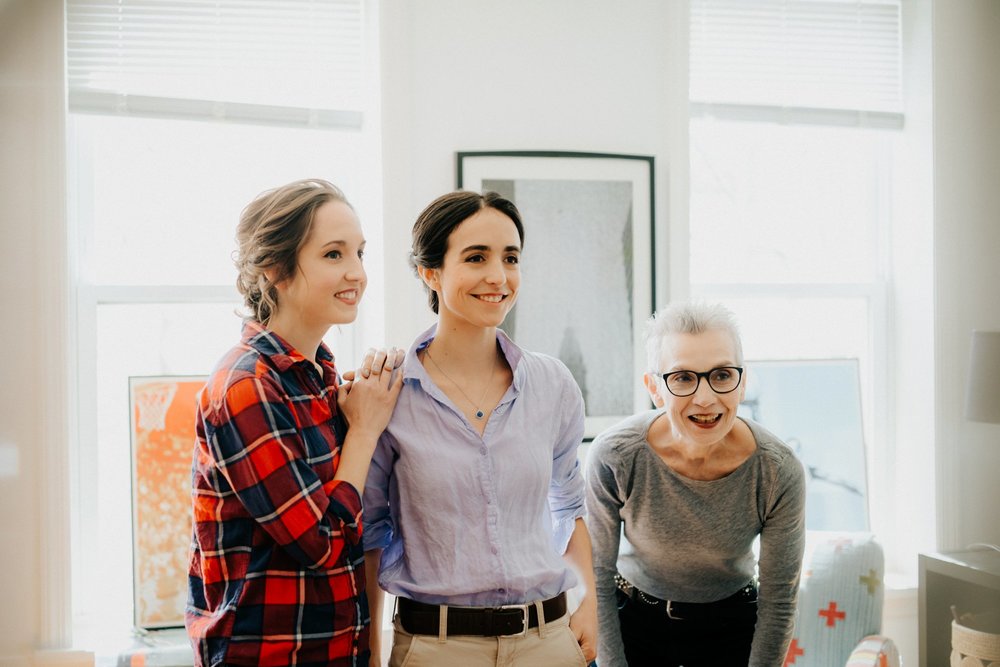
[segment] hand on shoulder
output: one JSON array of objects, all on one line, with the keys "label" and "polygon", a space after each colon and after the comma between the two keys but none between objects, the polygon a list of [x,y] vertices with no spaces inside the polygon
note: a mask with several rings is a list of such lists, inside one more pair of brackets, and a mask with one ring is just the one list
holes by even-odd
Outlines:
[{"label": "hand on shoulder", "polygon": [[373,435],[376,439],[386,427],[402,387],[402,374],[398,369],[405,355],[404,351],[393,348],[388,349],[369,350],[359,368],[344,374],[345,383],[339,389],[337,397],[338,406],[352,430],[363,430]]}]

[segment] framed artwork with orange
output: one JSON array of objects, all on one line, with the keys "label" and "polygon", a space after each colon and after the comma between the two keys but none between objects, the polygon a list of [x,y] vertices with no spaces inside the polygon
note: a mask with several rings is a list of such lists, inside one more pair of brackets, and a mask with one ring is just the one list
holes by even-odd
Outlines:
[{"label": "framed artwork with orange", "polygon": [[191,540],[191,466],[195,437],[195,419],[198,394],[208,378],[204,376],[171,376],[137,377],[129,377],[131,428],[133,539],[134,619],[136,627],[147,629],[183,627],[187,590],[188,557]]}]

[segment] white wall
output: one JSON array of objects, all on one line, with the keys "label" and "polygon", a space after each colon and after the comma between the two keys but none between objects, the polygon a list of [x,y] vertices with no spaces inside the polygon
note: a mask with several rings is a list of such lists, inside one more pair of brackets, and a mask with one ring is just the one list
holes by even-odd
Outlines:
[{"label": "white wall", "polygon": [[[389,343],[402,345],[431,320],[418,284],[404,264],[412,220],[427,202],[454,186],[454,151],[495,149],[550,149],[648,153],[656,154],[658,171],[657,214],[661,225],[672,222],[672,242],[662,255],[658,274],[670,276],[669,285],[657,286],[662,300],[683,295],[687,288],[687,246],[686,31],[682,3],[512,2],[500,6],[480,1],[423,0],[413,3],[386,3],[382,9],[385,220],[388,247],[386,317]],[[990,486],[1000,446],[986,452],[991,427],[961,424],[959,404],[967,347],[967,328],[998,325],[995,266],[961,259],[970,256],[998,257],[996,235],[988,216],[972,216],[970,209],[985,198],[992,213],[998,212],[996,179],[997,103],[981,105],[971,126],[966,101],[980,95],[991,64],[1000,60],[986,36],[995,31],[998,3],[965,4],[929,0],[907,3],[908,34],[929,67],[927,26],[933,26],[936,70],[934,94],[928,77],[915,68],[906,83],[910,106],[908,133],[928,133],[932,122],[928,101],[933,96],[937,153],[942,135],[959,142],[946,166],[936,162],[934,192],[894,203],[903,222],[893,260],[900,275],[918,275],[931,259],[907,248],[907,225],[925,225],[934,199],[939,262],[934,280],[897,286],[891,297],[906,331],[892,332],[903,345],[930,347],[932,333],[937,339],[938,380],[897,363],[893,373],[909,387],[924,382],[926,398],[909,401],[914,418],[896,426],[904,439],[915,441],[936,417],[939,457],[954,461],[954,470],[945,469],[938,483],[940,548],[949,548],[996,535],[999,524],[989,521],[988,510],[998,506],[996,485]],[[887,599],[885,631],[895,637],[908,664],[917,661],[916,595],[902,590]],[[926,453],[901,444],[896,460],[882,462],[895,468],[898,487],[917,474],[926,479]],[[932,495],[908,495],[898,515],[910,526],[934,521]],[[985,161],[992,178],[980,178],[978,190],[958,196],[942,192],[942,172],[952,180],[973,180]],[[989,307],[969,293],[983,275],[995,298]],[[915,162],[928,162],[929,152],[919,140],[904,144]],[[978,432],[979,441],[956,448],[955,434],[959,428]],[[992,307],[992,321],[958,322],[952,309],[966,310],[966,319],[981,319]],[[925,307],[933,288],[939,314],[932,320]],[[902,528],[896,537],[911,547],[924,547]],[[941,236],[958,246],[944,254]],[[972,473],[974,487],[957,484]],[[985,246],[978,244],[991,232],[994,240]],[[886,353],[900,359],[899,345]],[[967,163],[964,151],[970,151],[977,159]],[[953,125],[963,128],[957,136],[949,134]],[[979,467],[980,455],[993,464]],[[965,526],[951,537],[948,529]],[[966,40],[967,31],[981,38]]]},{"label": "white wall", "polygon": [[[886,545],[887,571],[903,575],[897,585],[916,586],[917,563],[914,553],[935,549],[935,495],[925,492],[934,486],[934,409],[933,372],[924,361],[934,357],[933,316],[929,295],[933,293],[933,221],[931,28],[932,0],[907,0],[903,13],[903,40],[905,123],[903,130],[891,133],[893,144],[890,257],[891,277],[887,298],[892,320],[885,349],[877,352],[889,374],[887,430],[895,436],[894,446],[873,448],[869,478],[872,524]],[[908,520],[915,516],[926,517],[921,521]]]},{"label": "white wall", "polygon": [[64,148],[63,5],[57,0],[7,0],[0,5],[0,254],[0,281],[5,322],[0,382],[0,619],[0,665],[30,664],[34,649],[67,642],[68,582],[68,492],[66,480],[68,449],[66,445],[67,321]]},{"label": "white wall", "polygon": [[935,265],[934,276],[936,396],[936,437],[938,542],[940,549],[957,549],[979,541],[1000,544],[1000,482],[1000,426],[965,421],[962,414],[971,332],[973,328],[1000,330],[1000,69],[1000,3],[993,0],[935,0],[933,17],[934,117],[934,169]]},{"label": "white wall", "polygon": [[[687,45],[685,3],[649,0],[615,3],[602,0],[512,0],[500,3],[489,0],[426,0],[399,2],[382,2],[384,213],[387,239],[386,300],[387,343],[408,346],[416,333],[433,320],[417,281],[405,263],[413,220],[426,203],[455,187],[455,152],[466,150],[564,150],[651,154],[656,158],[657,240],[663,245],[657,292],[666,301],[671,275],[677,289],[686,289],[686,248],[680,238],[669,251],[674,259],[667,272],[667,224],[687,216],[681,193],[686,191]],[[532,221],[525,221],[529,244]]]},{"label": "white wall", "polygon": [[[454,187],[454,151],[494,149],[580,150],[653,154],[657,160],[658,237],[664,244],[658,291],[664,299],[686,292],[686,238],[675,229],[668,248],[666,226],[686,219],[686,65],[686,21],[680,1],[638,0],[625,4],[590,0],[512,0],[503,4],[477,0],[383,0],[382,7],[384,210],[388,254],[385,274],[387,343],[405,345],[431,318],[418,285],[405,265],[409,229],[417,212],[434,197]],[[57,0],[0,0],[0,262],[6,350],[0,378],[0,653],[1,664],[29,664],[33,648],[60,643],[65,627],[55,609],[65,597],[62,532],[66,519],[64,410],[66,325],[62,61],[62,3]],[[961,413],[971,328],[1000,328],[1000,79],[994,65],[1000,61],[1000,3],[993,0],[933,0],[934,61],[934,329],[937,378],[927,390],[935,392],[938,546],[945,550],[975,542],[1000,543],[999,507],[1000,427],[966,422]],[[913,522],[930,520],[916,511]]]},{"label": "white wall", "polygon": [[[382,11],[384,209],[387,257],[385,278],[387,343],[407,346],[415,334],[433,321],[418,283],[405,264],[411,224],[424,205],[455,186],[454,152],[465,150],[573,150],[652,154],[656,156],[658,240],[672,242],[661,250],[657,291],[662,302],[687,292],[687,44],[685,3],[650,0],[629,3],[515,0],[503,4],[476,0],[424,0],[404,3],[384,1]],[[897,641],[909,664],[917,661],[916,594],[902,590],[887,599],[884,630]],[[909,324],[930,326],[925,302],[918,302],[927,284],[900,285],[893,297]],[[928,227],[929,196],[897,203]],[[903,271],[926,266],[927,257],[916,255],[903,244],[895,250],[900,261],[912,262]],[[927,77],[915,76],[910,83],[911,95],[929,97]],[[901,342],[929,347],[930,331],[920,336],[898,331]],[[926,455],[898,462],[900,479],[927,459]],[[906,141],[901,149],[913,152],[915,161],[928,157],[918,141]],[[930,110],[922,107],[915,133],[928,130]],[[925,52],[929,36],[913,35]],[[929,12],[930,0],[921,0],[920,12]],[[531,221],[526,221],[529,244]]]}]

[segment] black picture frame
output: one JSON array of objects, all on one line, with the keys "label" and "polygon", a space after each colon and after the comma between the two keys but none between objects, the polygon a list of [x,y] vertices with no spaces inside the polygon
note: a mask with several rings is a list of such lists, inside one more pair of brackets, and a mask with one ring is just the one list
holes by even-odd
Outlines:
[{"label": "black picture frame", "polygon": [[642,328],[656,305],[655,158],[645,155],[561,151],[466,151],[456,153],[457,188],[475,191],[496,190],[516,203],[525,223],[525,245],[522,256],[522,290],[503,327],[522,347],[560,358],[569,368],[583,392],[586,406],[585,441],[631,414],[652,405],[641,380],[646,367]]}]

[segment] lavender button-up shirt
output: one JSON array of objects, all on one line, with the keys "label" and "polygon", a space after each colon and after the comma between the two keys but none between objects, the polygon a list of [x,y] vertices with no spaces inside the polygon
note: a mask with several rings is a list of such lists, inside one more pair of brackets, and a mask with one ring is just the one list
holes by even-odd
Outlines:
[{"label": "lavender button-up shirt", "polygon": [[403,365],[404,385],[389,424],[380,441],[370,467],[363,498],[364,549],[383,549],[378,581],[385,591],[426,603],[462,606],[492,606],[523,603],[552,597],[576,585],[576,578],[562,557],[578,518],[584,515],[584,486],[576,451],[583,437],[584,409],[580,390],[566,367],[555,358],[520,349],[501,331],[496,332],[500,348],[513,372],[513,382],[489,418],[482,436],[432,380],[415,354],[432,341],[436,326],[421,334],[408,352]]}]

